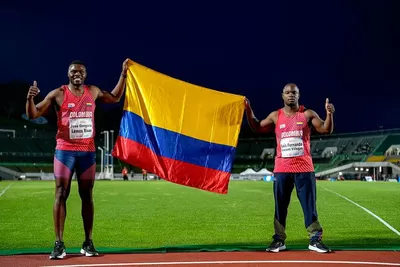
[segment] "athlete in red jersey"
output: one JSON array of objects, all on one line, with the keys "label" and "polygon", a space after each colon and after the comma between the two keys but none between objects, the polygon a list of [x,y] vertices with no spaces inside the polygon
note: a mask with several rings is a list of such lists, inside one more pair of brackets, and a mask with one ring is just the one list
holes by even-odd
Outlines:
[{"label": "athlete in red jersey", "polygon": [[303,210],[306,228],[310,237],[309,249],[318,252],[328,252],[331,250],[322,243],[322,227],[319,222],[316,207],[316,183],[314,169],[312,159],[310,152],[310,139],[311,127],[314,127],[319,133],[326,134],[332,133],[333,129],[333,120],[334,106],[326,99],[325,107],[327,114],[325,121],[321,120],[317,113],[311,110],[299,105],[298,101],[300,96],[298,87],[294,84],[289,84],[284,87],[282,96],[284,101],[284,106],[283,108],[273,112],[266,118],[260,122],[255,116],[248,100],[246,100],[246,113],[250,126],[254,132],[261,133],[265,133],[275,131],[277,145],[274,172],[275,179],[274,184],[274,194],[275,206],[274,225],[275,233],[273,237],[273,241],[267,249],[267,251],[276,252],[286,249],[285,241],[286,237],[285,229],[286,223],[287,211],[294,186],[296,186],[297,195]]},{"label": "athlete in red jersey", "polygon": [[83,84],[87,75],[85,64],[79,61],[75,61],[71,63],[68,70],[69,84],[60,87],[48,93],[44,100],[36,105],[33,98],[40,92],[35,81],[29,89],[26,104],[26,113],[29,119],[34,119],[43,115],[51,106],[55,107],[58,118],[58,131],[56,137],[57,142],[54,159],[54,171],[56,187],[55,201],[53,211],[54,224],[56,239],[54,249],[49,259],[62,259],[66,254],[63,238],[64,226],[66,215],[66,202],[70,192],[71,180],[74,172],[76,172],[79,189],[79,193],[82,203],[82,216],[85,234],[85,239],[82,246],[81,253],[87,256],[94,256],[98,255],[92,240],[92,233],[94,210],[92,192],[95,179],[96,168],[95,145],[94,140],[95,134],[94,115],[96,98],[105,103],[119,103],[124,91],[128,64],[128,59],[123,62],[121,75],[117,84],[111,93],[104,91],[93,85],[88,86]]}]

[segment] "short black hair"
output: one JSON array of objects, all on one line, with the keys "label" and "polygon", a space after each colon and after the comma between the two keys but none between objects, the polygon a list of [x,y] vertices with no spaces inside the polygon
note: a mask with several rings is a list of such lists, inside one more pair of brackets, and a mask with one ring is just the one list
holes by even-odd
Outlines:
[{"label": "short black hair", "polygon": [[71,62],[70,66],[73,65],[82,65],[86,67],[86,66],[82,61],[78,60],[75,60]]}]

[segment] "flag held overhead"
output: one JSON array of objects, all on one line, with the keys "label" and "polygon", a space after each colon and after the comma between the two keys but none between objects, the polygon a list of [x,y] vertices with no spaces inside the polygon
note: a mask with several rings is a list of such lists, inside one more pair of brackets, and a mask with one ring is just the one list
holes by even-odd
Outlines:
[{"label": "flag held overhead", "polygon": [[147,170],[170,182],[217,193],[226,194],[228,190],[228,185],[244,111],[244,97],[214,90],[191,84],[168,76],[131,61],[128,70],[125,100],[119,134],[112,155],[127,163]]}]

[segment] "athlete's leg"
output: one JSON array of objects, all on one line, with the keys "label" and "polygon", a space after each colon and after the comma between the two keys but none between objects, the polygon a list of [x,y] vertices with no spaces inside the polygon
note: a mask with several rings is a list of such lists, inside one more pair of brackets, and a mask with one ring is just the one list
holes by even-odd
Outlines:
[{"label": "athlete's leg", "polygon": [[68,198],[70,191],[71,181],[76,161],[74,153],[69,151],[56,150],[54,158],[54,173],[56,186],[55,189],[55,201],[53,209],[53,213],[54,225],[55,229],[56,241],[63,241],[63,235],[67,209],[66,208],[66,202]]},{"label": "athlete's leg", "polygon": [[287,214],[288,208],[290,202],[291,196],[294,186],[294,181],[293,174],[289,173],[275,173],[274,176],[275,178],[273,188],[274,191],[275,209],[274,223],[275,235],[273,236],[274,240],[279,240],[283,241],[286,239],[286,235],[285,231]]},{"label": "athlete's leg", "polygon": [[314,173],[297,173],[295,176],[295,182],[297,194],[298,198],[303,210],[305,226],[308,232],[310,240],[321,240],[322,236],[323,229],[318,220],[316,205],[316,181]]},{"label": "athlete's leg", "polygon": [[285,230],[286,224],[287,211],[290,201],[292,191],[294,187],[293,175],[289,173],[274,173],[275,178],[273,187],[275,204],[274,225],[275,233],[273,236],[273,240],[266,250],[272,252],[278,252],[286,249],[285,241],[286,239],[286,234]]},{"label": "athlete's leg", "polygon": [[95,178],[96,170],[96,161],[95,152],[81,152],[77,162],[77,176],[79,188],[79,193],[82,203],[82,207],[81,214],[82,216],[85,235],[85,240],[83,244],[81,253],[86,254],[86,256],[93,256],[98,254],[93,245],[92,240],[92,234],[94,215],[93,190]]},{"label": "athlete's leg", "polygon": [[76,162],[74,152],[55,150],[54,162],[55,190],[55,202],[53,208],[53,213],[54,227],[56,238],[55,246],[50,256],[50,259],[62,259],[66,255],[65,246],[63,240],[64,225],[65,223],[67,210],[66,206],[66,202],[70,192],[71,180],[73,173],[74,167]]},{"label": "athlete's leg", "polygon": [[309,235],[310,240],[309,249],[315,251],[323,253],[332,251],[326,246],[325,246],[321,240],[322,238],[323,228],[319,222],[318,217],[316,206],[316,182],[315,175],[312,171],[312,173],[300,173],[296,174],[295,180],[297,195],[303,210],[305,226]]}]

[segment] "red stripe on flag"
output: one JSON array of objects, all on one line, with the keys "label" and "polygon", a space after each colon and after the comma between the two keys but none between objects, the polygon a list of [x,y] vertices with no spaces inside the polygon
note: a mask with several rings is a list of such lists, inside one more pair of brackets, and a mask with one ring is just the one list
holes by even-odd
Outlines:
[{"label": "red stripe on flag", "polygon": [[127,163],[141,168],[153,173],[166,180],[178,184],[183,185],[221,194],[226,194],[228,190],[228,186],[231,173],[219,171],[214,169],[206,168],[192,164],[160,156],[156,154],[149,148],[135,141],[119,136],[118,137],[111,155]]}]

